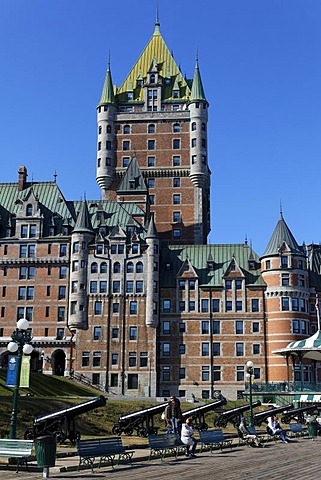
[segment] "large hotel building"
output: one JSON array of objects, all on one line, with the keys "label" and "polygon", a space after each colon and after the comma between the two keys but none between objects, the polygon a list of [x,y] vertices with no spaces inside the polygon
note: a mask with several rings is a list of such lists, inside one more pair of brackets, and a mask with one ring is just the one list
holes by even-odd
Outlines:
[{"label": "large hotel building", "polygon": [[32,332],[34,349],[31,359],[32,369],[46,374],[79,376],[110,394],[161,397],[170,396],[212,398],[217,390],[232,400],[243,394],[247,360],[253,360],[255,382],[307,381],[321,378],[320,365],[315,361],[288,364],[272,351],[284,348],[292,341],[307,338],[318,330],[317,299],[321,289],[321,250],[319,246],[298,245],[281,214],[264,253],[259,257],[246,241],[242,244],[207,244],[210,227],[210,172],[207,148],[209,102],[204,91],[198,59],[191,79],[183,76],[164,40],[157,19],[153,34],[140,56],[121,85],[117,87],[112,82],[112,68],[109,63],[100,100],[97,107],[97,140],[96,179],[101,190],[101,198],[81,201],[66,200],[56,181],[39,182],[28,180],[27,166],[18,166],[18,181],[0,184],[0,358],[3,368],[8,364],[7,344],[19,318],[28,318]]}]

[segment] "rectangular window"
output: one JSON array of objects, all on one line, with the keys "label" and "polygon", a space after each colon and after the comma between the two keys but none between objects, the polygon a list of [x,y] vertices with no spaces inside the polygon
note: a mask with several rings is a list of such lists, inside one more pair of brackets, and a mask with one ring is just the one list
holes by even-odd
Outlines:
[{"label": "rectangular window", "polygon": [[88,351],[84,351],[82,354],[82,367],[90,366],[89,365],[90,352]]},{"label": "rectangular window", "polygon": [[129,329],[129,340],[137,340],[137,332],[138,330],[136,326],[131,326]]},{"label": "rectangular window", "polygon": [[251,308],[252,312],[259,312],[259,300],[257,299],[252,299],[251,302]]},{"label": "rectangular window", "polygon": [[259,355],[260,353],[260,344],[253,344],[253,354],[255,355]]},{"label": "rectangular window", "polygon": [[129,293],[133,293],[134,291],[134,282],[132,281],[126,281],[126,292]]},{"label": "rectangular window", "polygon": [[66,279],[67,277],[67,267],[65,266],[60,266],[59,278],[62,279]]},{"label": "rectangular window", "polygon": [[174,194],[173,197],[173,204],[175,205],[179,205],[181,202],[181,198],[180,194]]},{"label": "rectangular window", "polygon": [[237,366],[236,371],[236,380],[240,382],[244,382],[244,367],[242,366]]},{"label": "rectangular window", "polygon": [[287,268],[288,266],[288,257],[282,256],[281,259],[281,268]]},{"label": "rectangular window", "polygon": [[289,311],[289,297],[282,297],[281,300],[281,307],[282,311]]},{"label": "rectangular window", "polygon": [[236,343],[236,356],[244,356],[244,344],[242,343]]},{"label": "rectangular window", "polygon": [[162,333],[165,334],[170,334],[171,332],[171,325],[170,321],[163,321],[162,324],[163,328],[162,329]]},{"label": "rectangular window", "polygon": [[137,315],[138,311],[138,305],[137,301],[131,301],[130,304],[130,314],[133,315]]},{"label": "rectangular window", "polygon": [[110,377],[110,386],[113,387],[118,387],[118,374],[114,373],[112,373]]},{"label": "rectangular window", "polygon": [[141,352],[140,355],[140,367],[147,367],[148,365],[148,352]]},{"label": "rectangular window", "polygon": [[184,344],[179,344],[179,354],[181,355],[186,353],[186,345]]},{"label": "rectangular window", "polygon": [[289,274],[282,274],[282,286],[287,286],[290,284],[289,277],[290,279]]},{"label": "rectangular window", "polygon": [[163,299],[163,308],[162,306],[163,313],[170,313],[171,311],[171,300],[167,299]]},{"label": "rectangular window", "polygon": [[242,309],[242,301],[236,301],[236,311],[241,311]]},{"label": "rectangular window", "polygon": [[180,149],[180,139],[173,139],[173,149]]},{"label": "rectangular window", "polygon": [[220,321],[215,321],[214,319],[213,324],[213,334],[220,334]]},{"label": "rectangular window", "polygon": [[118,363],[118,354],[116,353],[112,353],[111,364],[113,365],[117,365]]},{"label": "rectangular window", "polygon": [[186,377],[186,369],[184,367],[180,367],[179,370],[179,379],[185,379]]},{"label": "rectangular window", "polygon": [[202,352],[202,356],[209,356],[209,343],[202,343],[202,348],[201,346]]},{"label": "rectangular window", "polygon": [[113,281],[113,293],[120,293],[120,281]]},{"label": "rectangular window", "polygon": [[231,311],[232,309],[232,301],[226,301],[226,311]]},{"label": "rectangular window", "polygon": [[180,178],[175,177],[174,179],[173,177],[173,187],[175,188],[179,188],[181,185]]},{"label": "rectangular window", "polygon": [[128,389],[138,389],[138,374],[128,374]]},{"label": "rectangular window", "polygon": [[201,324],[201,333],[207,335],[209,334],[209,321],[202,321]]},{"label": "rectangular window", "polygon": [[96,340],[100,340],[102,336],[102,328],[100,326],[96,326],[95,328],[94,326],[94,332],[93,339]]},{"label": "rectangular window", "polygon": [[58,321],[60,322],[65,320],[65,307],[58,307]]},{"label": "rectangular window", "polygon": [[179,325],[179,332],[181,333],[185,333],[186,331],[186,324],[184,322],[180,322]]},{"label": "rectangular window", "polygon": [[148,156],[147,163],[149,168],[150,167],[154,167],[155,165],[155,157],[153,156]]},{"label": "rectangular window", "polygon": [[174,157],[173,155],[173,161],[172,159],[173,166],[180,166],[181,161],[181,157],[179,155],[175,155]]},{"label": "rectangular window", "polygon": [[235,286],[237,290],[242,289],[242,280],[238,279],[235,281]]},{"label": "rectangular window", "polygon": [[107,293],[107,282],[105,281],[100,281],[100,293]]},{"label": "rectangular window", "polygon": [[189,312],[195,311],[195,301],[189,301]]},{"label": "rectangular window", "polygon": [[156,144],[155,140],[148,140],[148,150],[155,150],[155,144]]},{"label": "rectangular window", "polygon": [[119,329],[118,327],[114,327],[113,329],[112,327],[112,339],[118,339],[119,337]]},{"label": "rectangular window", "polygon": [[94,305],[94,315],[102,315],[102,302],[100,301],[96,301]]},{"label": "rectangular window", "polygon": [[67,298],[66,297],[66,286],[59,286],[58,293],[58,298],[59,300]]},{"label": "rectangular window", "polygon": [[137,363],[137,359],[136,352],[129,352],[129,367],[136,367]]},{"label": "rectangular window", "polygon": [[259,333],[260,331],[260,326],[259,322],[253,322],[252,325],[252,332],[255,333]]},{"label": "rectangular window", "polygon": [[113,314],[118,314],[120,310],[120,304],[117,302],[113,302],[112,308],[113,312]]},{"label": "rectangular window", "polygon": [[210,379],[210,367],[208,366],[202,366],[202,381],[209,381]]},{"label": "rectangular window", "polygon": [[222,381],[221,380],[221,366],[215,365],[213,367],[213,378],[214,382]]},{"label": "rectangular window", "polygon": [[201,312],[203,313],[207,313],[209,309],[209,300],[207,299],[202,299],[201,302]]},{"label": "rectangular window", "polygon": [[126,140],[124,140],[123,143],[123,151],[129,151],[130,149],[130,141]]},{"label": "rectangular window", "polygon": [[170,344],[169,342],[165,342],[163,343],[162,344],[162,356],[165,357],[170,356]]},{"label": "rectangular window", "polygon": [[94,351],[93,354],[93,367],[99,367],[101,364],[101,352],[99,351]]},{"label": "rectangular window", "polygon": [[219,342],[214,342],[213,345],[213,356],[220,356],[221,354],[221,348],[220,348],[221,346]]},{"label": "rectangular window", "polygon": [[235,324],[235,333],[238,334],[243,334],[244,332],[244,322],[242,321],[236,321]]}]

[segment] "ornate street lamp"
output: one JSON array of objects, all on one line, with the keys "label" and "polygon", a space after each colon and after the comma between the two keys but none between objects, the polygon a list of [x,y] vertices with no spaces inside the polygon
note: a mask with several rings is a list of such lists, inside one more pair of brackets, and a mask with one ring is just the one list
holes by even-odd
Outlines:
[{"label": "ornate street lamp", "polygon": [[246,372],[247,370],[246,377],[249,382],[249,386],[250,406],[250,425],[252,428],[253,424],[253,410],[252,391],[252,378],[254,378],[254,375],[253,362],[249,360],[246,364]]},{"label": "ornate street lamp", "polygon": [[18,321],[16,330],[11,335],[12,340],[7,347],[10,353],[14,353],[17,352],[16,371],[16,375],[14,391],[13,396],[13,403],[10,424],[9,439],[16,439],[17,410],[19,393],[20,376],[21,370],[22,354],[29,355],[33,352],[33,347],[30,343],[32,338],[28,330],[29,326],[29,321],[23,318]]}]

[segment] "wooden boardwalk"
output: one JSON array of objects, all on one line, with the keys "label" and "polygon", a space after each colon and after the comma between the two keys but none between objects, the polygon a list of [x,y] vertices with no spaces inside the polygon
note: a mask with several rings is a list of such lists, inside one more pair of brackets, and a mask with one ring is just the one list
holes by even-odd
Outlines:
[{"label": "wooden boardwalk", "polygon": [[[234,446],[233,450],[226,449],[222,452],[216,451],[211,454],[207,452],[198,453],[197,458],[180,457],[175,461],[171,456],[164,462],[157,460],[148,461],[146,457],[148,449],[136,450],[133,459],[133,467],[123,465],[117,466],[114,471],[110,466],[97,469],[93,473],[89,470],[74,471],[78,462],[78,456],[59,460],[59,470],[56,466],[50,469],[50,479],[83,479],[150,480],[154,479],[161,480],[180,480],[184,479],[203,480],[213,479],[218,480],[290,480],[299,478],[301,480],[320,480],[321,458],[320,454],[321,442],[321,437],[313,440],[306,438],[293,440],[287,444],[271,442],[264,448],[253,448],[244,446],[240,447]],[[1,480],[12,480],[20,477],[29,480],[35,480],[42,477],[42,470],[26,472],[23,468],[17,476],[14,470],[9,470],[1,466],[0,470]],[[60,471],[64,465],[67,471]]]}]

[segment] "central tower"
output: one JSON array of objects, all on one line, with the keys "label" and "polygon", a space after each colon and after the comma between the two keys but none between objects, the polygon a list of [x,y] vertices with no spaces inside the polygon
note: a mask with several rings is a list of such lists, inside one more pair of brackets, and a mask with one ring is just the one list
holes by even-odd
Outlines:
[{"label": "central tower", "polygon": [[108,67],[102,94],[98,107],[97,181],[101,189],[103,199],[123,201],[122,194],[118,191],[120,183],[132,158],[135,157],[146,185],[148,193],[148,209],[154,213],[155,223],[160,239],[171,243],[190,244],[206,244],[210,226],[210,173],[207,154],[207,138],[208,104],[204,91],[197,58],[193,79],[188,79],[184,77],[164,41],[160,32],[160,25],[157,18],[153,35],[120,88],[113,87],[110,65]]}]

